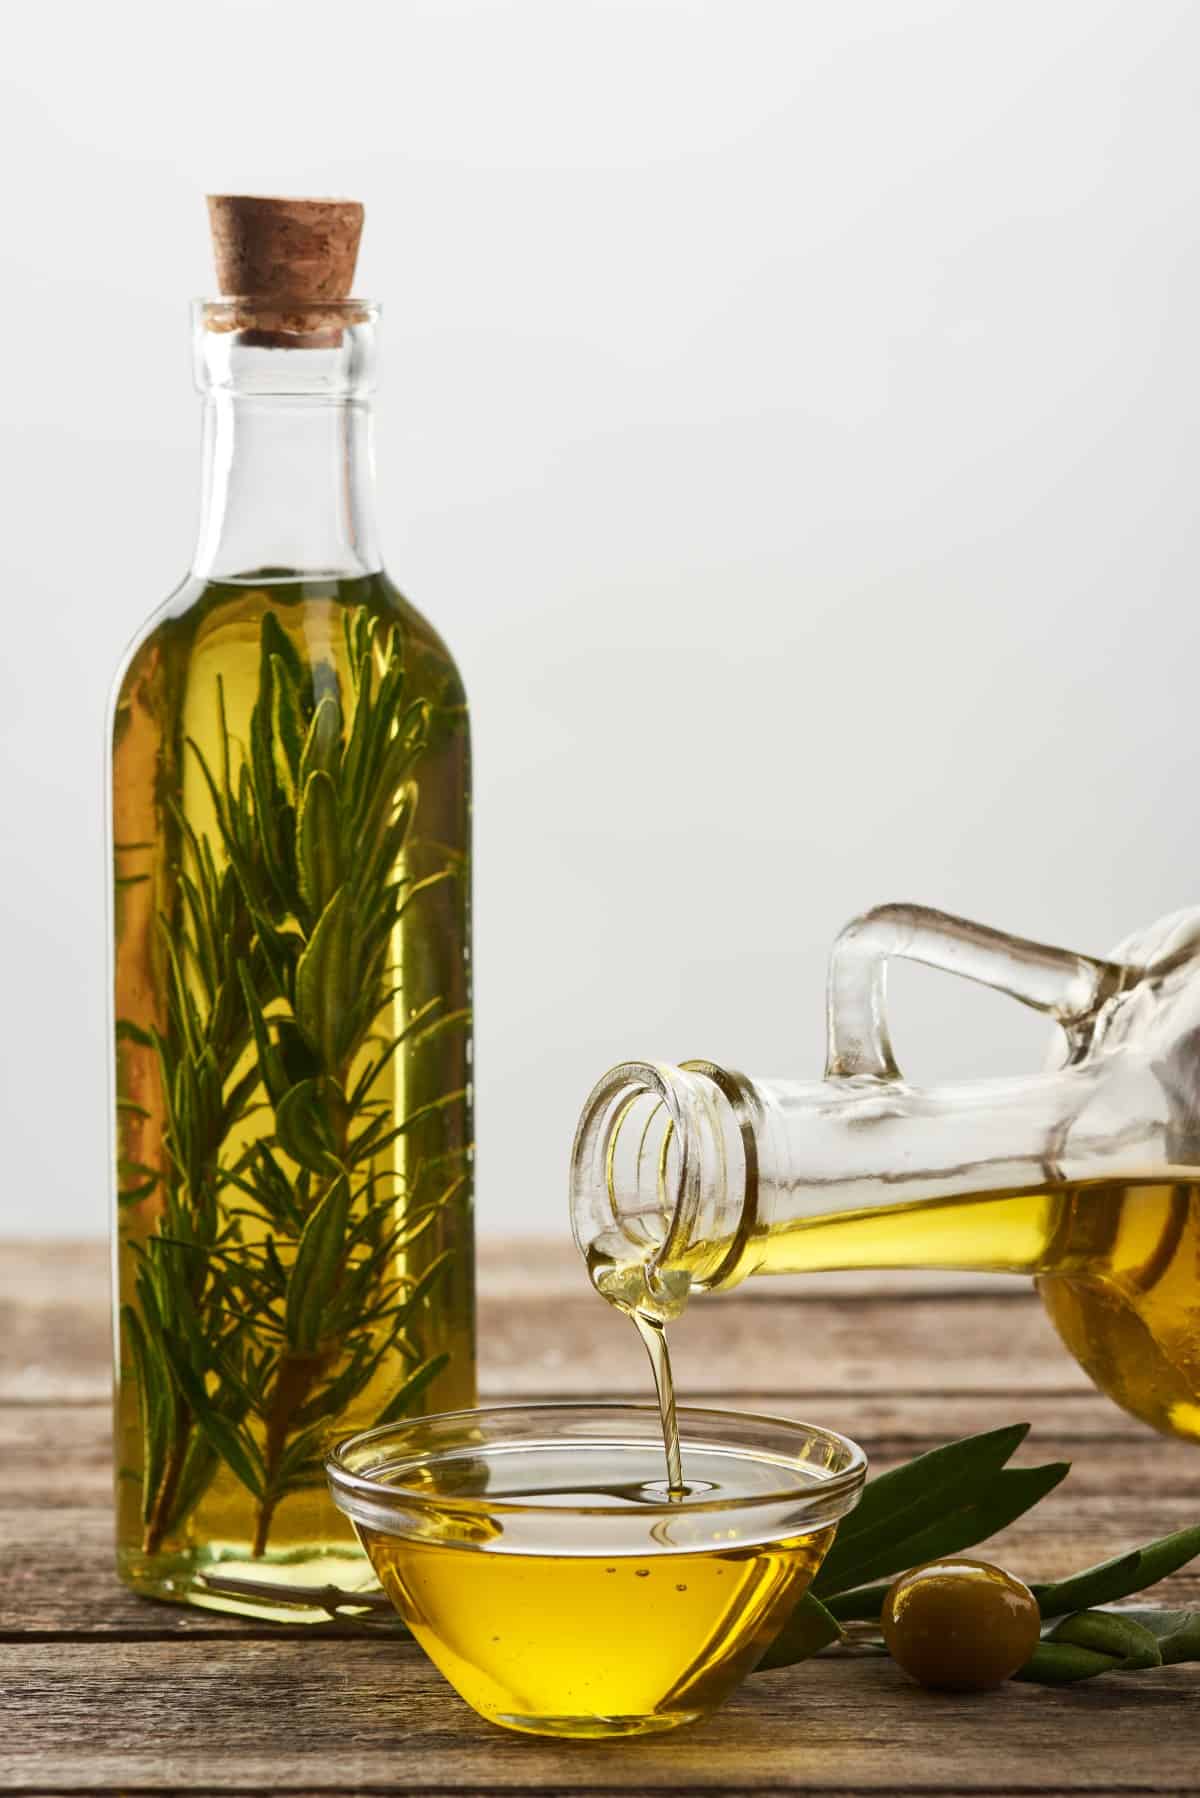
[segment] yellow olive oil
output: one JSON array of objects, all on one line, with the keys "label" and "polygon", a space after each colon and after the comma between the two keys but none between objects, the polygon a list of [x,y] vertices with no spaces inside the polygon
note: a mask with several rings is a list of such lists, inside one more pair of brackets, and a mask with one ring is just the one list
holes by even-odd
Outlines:
[{"label": "yellow olive oil", "polygon": [[390,1418],[472,1404],[475,1394],[470,1092],[468,739],[462,689],[448,652],[382,574],[342,580],[268,574],[257,580],[189,583],[131,655],[114,711],[115,985],[119,1238],[118,1547],[121,1574],[143,1592],[292,1619],[327,1614],[320,1598],[305,1612],[305,1589],[370,1587],[370,1570],[327,1492],[321,1459],[331,1440]]},{"label": "yellow olive oil", "polygon": [[[409,1628],[447,1678],[482,1715],[509,1727],[576,1736],[659,1731],[706,1714],[751,1670],[813,1578],[835,1532],[830,1527],[808,1535],[760,1543],[724,1540],[726,1517],[715,1511],[708,1540],[683,1552],[671,1546],[671,1526],[660,1521],[666,1493],[659,1456],[648,1446],[615,1449],[544,1446],[526,1460],[527,1481],[504,1477],[501,1457],[486,1478],[485,1499],[499,1501],[487,1528],[462,1541],[409,1539],[358,1526],[382,1584]],[[642,1552],[614,1553],[603,1545],[604,1525],[597,1520],[577,1552],[533,1553],[513,1550],[506,1541],[502,1503],[514,1499],[533,1506],[561,1504],[649,1510]],[[782,1471],[779,1461],[696,1448],[688,1449],[689,1493],[717,1500],[734,1500],[777,1489]]]},{"label": "yellow olive oil", "polygon": [[[1053,1185],[1005,1193],[970,1194],[813,1217],[763,1229],[749,1237],[728,1284],[755,1273],[795,1273],[861,1268],[953,1269],[1033,1274],[1045,1308],[1066,1346],[1099,1388],[1122,1407],[1162,1432],[1200,1439],[1200,1186],[1151,1180]],[[645,1261],[623,1259],[603,1242],[590,1253],[591,1276],[598,1290],[625,1311],[642,1310],[666,1323],[686,1306],[693,1270],[718,1264],[723,1246],[695,1244],[679,1264],[649,1270]]]}]

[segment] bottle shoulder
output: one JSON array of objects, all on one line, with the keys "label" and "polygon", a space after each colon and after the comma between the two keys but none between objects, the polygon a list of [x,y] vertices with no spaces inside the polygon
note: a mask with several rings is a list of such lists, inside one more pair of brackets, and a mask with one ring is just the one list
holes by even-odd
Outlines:
[{"label": "bottle shoulder", "polygon": [[448,679],[452,679],[465,702],[465,694],[461,673],[453,653],[433,623],[408,598],[385,571],[372,578],[379,584],[381,602],[396,616],[408,641],[431,659],[441,664]]},{"label": "bottle shoulder", "polygon": [[399,645],[411,670],[410,691],[436,689],[442,697],[465,707],[463,684],[454,656],[435,627],[384,571],[355,577],[293,575],[283,570],[265,570],[240,580],[213,580],[189,574],[148,618],[122,657],[114,682],[111,710],[117,713],[133,687],[143,687],[148,678],[185,682],[200,665],[218,673],[223,660],[241,660],[251,643],[257,646],[264,617],[270,612],[308,658],[345,664],[348,622],[362,612],[398,629]]}]

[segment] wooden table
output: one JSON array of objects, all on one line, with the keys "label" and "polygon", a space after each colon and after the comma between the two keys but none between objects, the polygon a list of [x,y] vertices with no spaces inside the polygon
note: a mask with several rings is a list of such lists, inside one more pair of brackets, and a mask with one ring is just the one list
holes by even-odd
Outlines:
[{"label": "wooden table", "polygon": [[[886,1660],[839,1656],[751,1678],[717,1719],[664,1736],[600,1744],[540,1741],[488,1727],[460,1702],[414,1645],[387,1638],[275,1628],[137,1599],[118,1585],[111,1569],[107,1265],[99,1244],[0,1247],[0,1791],[29,1793],[184,1791],[256,1793],[682,1793],[1195,1792],[1200,1785],[1200,1667],[1113,1676],[1057,1692],[1020,1684],[968,1699],[919,1690]],[[1200,1516],[1197,1451],[1153,1436],[1097,1396],[1061,1349],[1028,1289],[1014,1282],[844,1277],[772,1283],[697,1305],[675,1334],[683,1397],[789,1412],[844,1429],[864,1443],[877,1470],[952,1436],[1026,1417],[1035,1426],[1022,1460],[1072,1458],[1076,1468],[1065,1485],[996,1543],[996,1557],[1029,1579],[1061,1574]],[[647,1394],[649,1380],[633,1334],[591,1296],[571,1250],[528,1242],[484,1249],[480,1345],[483,1394],[490,1397]],[[1200,1606],[1200,1562],[1158,1589],[1163,1602]]]}]

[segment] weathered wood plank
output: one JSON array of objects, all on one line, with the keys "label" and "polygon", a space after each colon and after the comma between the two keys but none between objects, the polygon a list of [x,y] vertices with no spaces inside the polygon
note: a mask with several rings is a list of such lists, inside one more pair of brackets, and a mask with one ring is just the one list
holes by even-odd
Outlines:
[{"label": "weathered wood plank", "polygon": [[[833,1395],[783,1391],[730,1393],[681,1381],[681,1403],[705,1406],[731,1405],[742,1411],[770,1411],[839,1428],[863,1444],[875,1461],[881,1455],[909,1455],[953,1438],[1023,1419],[1032,1425],[1024,1456],[1086,1458],[1106,1451],[1109,1444],[1136,1457],[1158,1477],[1170,1478],[1167,1468],[1200,1471],[1200,1454],[1195,1447],[1156,1435],[1091,1389],[1070,1395],[993,1393],[959,1396],[867,1392]],[[0,1403],[0,1505],[29,1502],[49,1506],[111,1503],[110,1407],[105,1403],[16,1405]],[[650,1403],[649,1375],[645,1374],[637,1398]],[[521,1396],[536,1402],[540,1396],[532,1389]]]},{"label": "weathered wood plank", "polygon": [[[1061,1346],[1027,1286],[1010,1284],[1002,1292],[980,1288],[969,1303],[912,1286],[909,1277],[855,1301],[827,1296],[823,1278],[752,1285],[717,1300],[697,1302],[673,1333],[684,1388],[839,1395],[865,1390],[1063,1393],[1088,1391],[1088,1382]],[[548,1255],[548,1289],[522,1288],[518,1302],[499,1294],[480,1300],[481,1393],[494,1399],[538,1393],[595,1396],[598,1366],[612,1395],[645,1391],[644,1360],[634,1333],[589,1291],[579,1266]],[[0,1400],[32,1404],[106,1399],[110,1378],[107,1276],[96,1246],[78,1252],[71,1244],[60,1269],[57,1246],[38,1256],[0,1244],[0,1261],[12,1276],[0,1320],[6,1350],[0,1370]],[[528,1258],[521,1265],[528,1280],[533,1266]],[[511,1263],[498,1255],[501,1274]],[[778,1302],[785,1287],[794,1298]]]},{"label": "weathered wood plank", "polygon": [[[0,1531],[7,1546],[0,1560],[0,1635],[72,1633],[160,1636],[239,1631],[247,1627],[221,1614],[139,1600],[119,1585],[112,1570],[111,1477],[106,1409],[96,1406],[35,1408],[0,1406]],[[1061,1576],[1163,1532],[1197,1521],[1196,1449],[1154,1437],[1130,1421],[1127,1436],[1101,1434],[1106,1423],[1120,1422],[1120,1414],[1096,1395],[1084,1395],[1078,1405],[1082,1427],[1064,1423],[1062,1400],[1043,1400],[1038,1430],[1019,1454],[1023,1462],[1072,1459],[1073,1471],[1064,1485],[996,1541],[989,1551],[1029,1579]],[[878,1471],[951,1435],[1011,1422],[1016,1412],[1011,1398],[963,1402],[955,1414],[937,1397],[877,1402],[869,1398],[846,1400],[826,1415],[865,1443]],[[1162,1602],[1200,1607],[1200,1565],[1163,1585],[1155,1596]],[[802,1408],[782,1405],[778,1395],[749,1395],[744,1408]]]},{"label": "weathered wood plank", "polygon": [[[103,1310],[108,1300],[109,1254],[107,1242],[100,1238],[49,1242],[32,1239],[0,1238],[0,1267],[16,1301],[33,1305],[68,1296]],[[525,1296],[578,1295],[588,1287],[582,1261],[570,1237],[565,1205],[561,1232],[553,1237],[511,1238],[481,1235],[477,1243],[478,1288],[485,1296],[518,1300]],[[935,1292],[994,1290],[1000,1292],[1016,1291],[1022,1283],[1007,1276],[929,1272],[856,1271],[755,1283],[754,1290],[771,1290],[782,1298],[819,1277],[827,1296],[891,1291],[899,1281],[905,1290]]]},{"label": "weathered wood plank", "polygon": [[[1054,1694],[1017,1686],[975,1701],[922,1694],[884,1662],[840,1659],[753,1679],[719,1720],[673,1736],[600,1746],[542,1743],[490,1729],[462,1706],[415,1649],[392,1637],[284,1631],[132,1597],[111,1573],[106,1256],[101,1245],[0,1246],[4,1287],[0,1422],[0,1790],[15,1791],[381,1792],[542,1793],[827,1792],[1192,1792],[1199,1735],[1194,1668],[1165,1669]],[[693,1310],[674,1338],[684,1397],[813,1416],[862,1439],[879,1468],[948,1437],[1029,1416],[1037,1432],[1021,1459],[1074,1458],[1071,1480],[989,1550],[1032,1579],[1068,1571],[1195,1518],[1195,1449],[1156,1438],[1094,1393],[1059,1346],[1035,1299],[1009,1282],[963,1282],[939,1275],[768,1282]],[[488,1397],[648,1393],[645,1366],[633,1335],[588,1293],[570,1245],[486,1245],[482,1258],[481,1363]],[[1186,1571],[1155,1591],[1161,1602],[1200,1606],[1200,1572]]]},{"label": "weathered wood plank", "polygon": [[111,1643],[100,1658],[91,1647],[69,1643],[0,1650],[0,1783],[21,1787],[289,1791],[317,1788],[330,1777],[355,1789],[441,1790],[805,1791],[1191,1791],[1200,1736],[1193,1679],[1186,1668],[1119,1676],[1056,1694],[1017,1684],[972,1701],[920,1691],[884,1660],[840,1658],[750,1679],[723,1714],[704,1724],[656,1738],[598,1744],[541,1741],[496,1730],[473,1716],[413,1647],[392,1641],[207,1642],[202,1656],[187,1642]]}]

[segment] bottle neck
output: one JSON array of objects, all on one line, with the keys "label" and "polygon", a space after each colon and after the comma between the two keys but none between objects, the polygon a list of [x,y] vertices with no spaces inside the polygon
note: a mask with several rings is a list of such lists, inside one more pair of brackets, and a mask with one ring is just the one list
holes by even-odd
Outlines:
[{"label": "bottle neck", "polygon": [[318,576],[359,576],[378,571],[381,565],[375,522],[371,416],[368,401],[285,395],[245,395],[224,391],[207,394],[204,405],[202,510],[193,572],[207,579],[239,579],[270,571]]},{"label": "bottle neck", "polygon": [[[605,1076],[587,1101],[575,1139],[571,1177],[572,1224],[588,1263],[645,1269],[651,1290],[685,1277],[685,1289],[720,1290],[754,1273],[914,1267],[1041,1273],[1055,1251],[1056,1195],[1094,1184],[1195,1180],[1194,1151],[1176,1126],[1169,1084],[1126,1071],[1121,1053],[1109,1053],[1084,1066],[1067,1065],[1038,1075],[917,1090],[897,1081],[841,1077],[821,1082],[753,1081],[710,1064],[624,1063]],[[980,1210],[980,1201],[1003,1201],[1002,1211]]]},{"label": "bottle neck", "polygon": [[759,1212],[760,1139],[753,1086],[711,1064],[625,1063],[609,1071],[589,1096],[576,1133],[571,1166],[571,1218],[574,1237],[596,1280],[597,1267],[644,1271],[652,1286],[662,1276],[685,1276],[690,1285],[717,1286],[733,1275]]},{"label": "bottle neck", "polygon": [[365,301],[322,302],[316,307],[238,300],[197,303],[194,315],[195,377],[204,399],[202,511],[193,571],[203,578],[234,580],[284,574],[317,577],[360,577],[381,568],[375,521],[370,395],[374,388],[377,309]]}]

